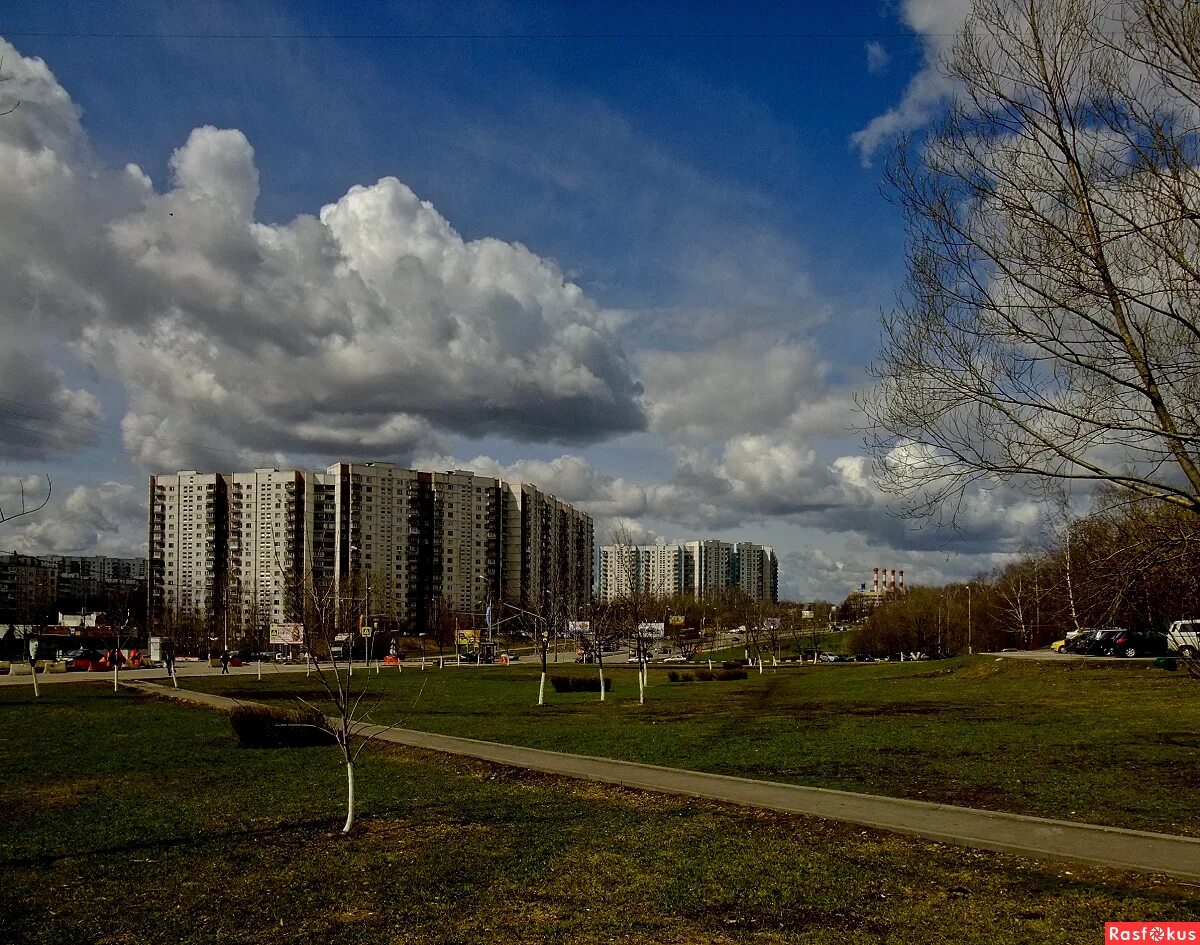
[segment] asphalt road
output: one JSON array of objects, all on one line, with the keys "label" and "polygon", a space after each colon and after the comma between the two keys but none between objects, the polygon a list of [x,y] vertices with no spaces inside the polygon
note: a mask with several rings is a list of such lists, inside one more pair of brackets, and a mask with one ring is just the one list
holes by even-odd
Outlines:
[{"label": "asphalt road", "polygon": [[1132,658],[1104,656],[1089,656],[1078,654],[1057,653],[1047,649],[1032,651],[1001,652],[982,654],[1003,658],[1038,661],[1100,661],[1129,663],[1134,662],[1153,662],[1154,657],[1138,657]]}]

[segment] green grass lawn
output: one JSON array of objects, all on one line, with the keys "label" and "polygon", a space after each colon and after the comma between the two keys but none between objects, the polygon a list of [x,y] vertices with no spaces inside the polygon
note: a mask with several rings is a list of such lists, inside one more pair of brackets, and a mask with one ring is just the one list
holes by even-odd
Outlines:
[{"label": "green grass lawn", "polygon": [[[549,695],[550,706],[536,707],[537,664],[420,672],[417,666],[368,678],[381,701],[374,718],[430,731],[721,773],[1181,834],[1200,835],[1200,803],[1195,789],[1200,758],[1200,684],[1181,673],[1168,673],[1143,664],[1043,663],[976,657],[921,663],[787,667],[738,682],[668,683],[663,669],[654,672],[646,706],[637,705],[635,673],[617,667],[613,696],[602,705],[594,695]],[[297,694],[317,692],[314,681],[281,673],[263,680],[210,677],[186,684],[247,699],[291,701]],[[555,672],[596,672],[570,664]]]},{"label": "green grass lawn", "polygon": [[[1104,920],[1200,919],[1193,889],[1158,879],[967,850],[830,823],[573,782],[380,744],[364,753],[360,772],[361,826],[349,838],[340,837],[342,776],[334,748],[251,750],[236,747],[223,714],[111,690],[101,684],[46,686],[39,701],[23,688],[0,688],[0,810],[0,942],[16,945],[274,943],[712,943],[781,942],[1078,943],[1100,941]],[[497,675],[489,685],[516,684]]]}]

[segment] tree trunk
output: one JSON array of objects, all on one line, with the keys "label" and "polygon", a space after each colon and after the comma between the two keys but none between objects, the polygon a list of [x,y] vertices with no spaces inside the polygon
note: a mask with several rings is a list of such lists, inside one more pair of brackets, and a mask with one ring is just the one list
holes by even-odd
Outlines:
[{"label": "tree trunk", "polygon": [[39,688],[37,679],[36,660],[31,661],[31,676],[35,698],[40,698]]},{"label": "tree trunk", "polygon": [[639,665],[638,673],[639,691],[639,704],[644,706],[644,683],[643,668]]},{"label": "tree trunk", "polygon": [[341,833],[346,834],[350,832],[353,826],[355,818],[355,781],[354,762],[348,755],[346,761],[347,783],[347,817]]},{"label": "tree trunk", "polygon": [[546,677],[546,673],[544,669],[540,677],[539,688],[538,705],[539,707],[544,705],[544,693]]},{"label": "tree trunk", "polygon": [[598,665],[599,669],[600,693],[600,701],[605,701],[605,689],[603,671],[603,665],[601,661]]}]

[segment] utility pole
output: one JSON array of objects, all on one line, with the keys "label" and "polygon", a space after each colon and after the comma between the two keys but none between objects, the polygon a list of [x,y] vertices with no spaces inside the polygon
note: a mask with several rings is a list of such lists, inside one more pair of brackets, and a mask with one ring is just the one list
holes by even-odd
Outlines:
[{"label": "utility pole", "polygon": [[972,589],[969,581],[967,586],[968,594],[968,645],[969,655],[973,655],[972,634]]}]

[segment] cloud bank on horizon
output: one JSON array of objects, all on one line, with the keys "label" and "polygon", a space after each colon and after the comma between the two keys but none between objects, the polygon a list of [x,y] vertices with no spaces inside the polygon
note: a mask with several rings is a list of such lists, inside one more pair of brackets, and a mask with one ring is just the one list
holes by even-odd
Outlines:
[{"label": "cloud bank on horizon", "polygon": [[[646,330],[647,313],[607,310],[554,261],[496,237],[464,240],[434,206],[394,177],[352,187],[336,201],[277,225],[255,219],[260,183],[251,143],[239,130],[196,127],[171,156],[169,185],[156,184],[139,166],[108,167],[93,154],[77,106],[46,64],[0,40],[10,93],[23,104],[0,124],[0,216],[7,222],[0,236],[0,416],[0,456],[29,470],[104,443],[106,426],[138,472],[183,468],[245,468],[258,464],[304,464],[312,458],[386,458],[427,468],[457,467],[532,481],[596,515],[599,540],[620,522],[647,539],[784,525],[843,538],[866,561],[887,554],[918,557],[943,546],[943,539],[893,518],[852,441],[854,379],[844,380],[807,335],[763,325],[739,327],[737,311],[707,313],[694,332]],[[71,553],[136,553],[144,544],[142,488],[102,480],[79,484],[52,512],[8,530],[14,550]],[[1037,522],[1037,506],[1010,492],[973,493],[963,510],[963,553],[989,556],[1017,545]],[[511,462],[484,453],[460,462],[454,444],[482,440],[574,447],[633,440],[665,454],[667,472],[654,482],[635,464],[616,469],[597,452]],[[865,157],[888,135],[919,120],[934,106],[916,77],[897,108],[872,122],[855,140]],[[794,550],[775,543],[787,560],[812,571],[808,593],[844,584],[846,563],[812,547]],[[926,9],[961,6],[912,1],[904,13],[915,31],[936,20]],[[80,377],[116,382],[122,396],[101,395]],[[870,54],[874,69],[888,65],[882,48]],[[17,478],[0,476],[0,492],[11,492]]]}]

